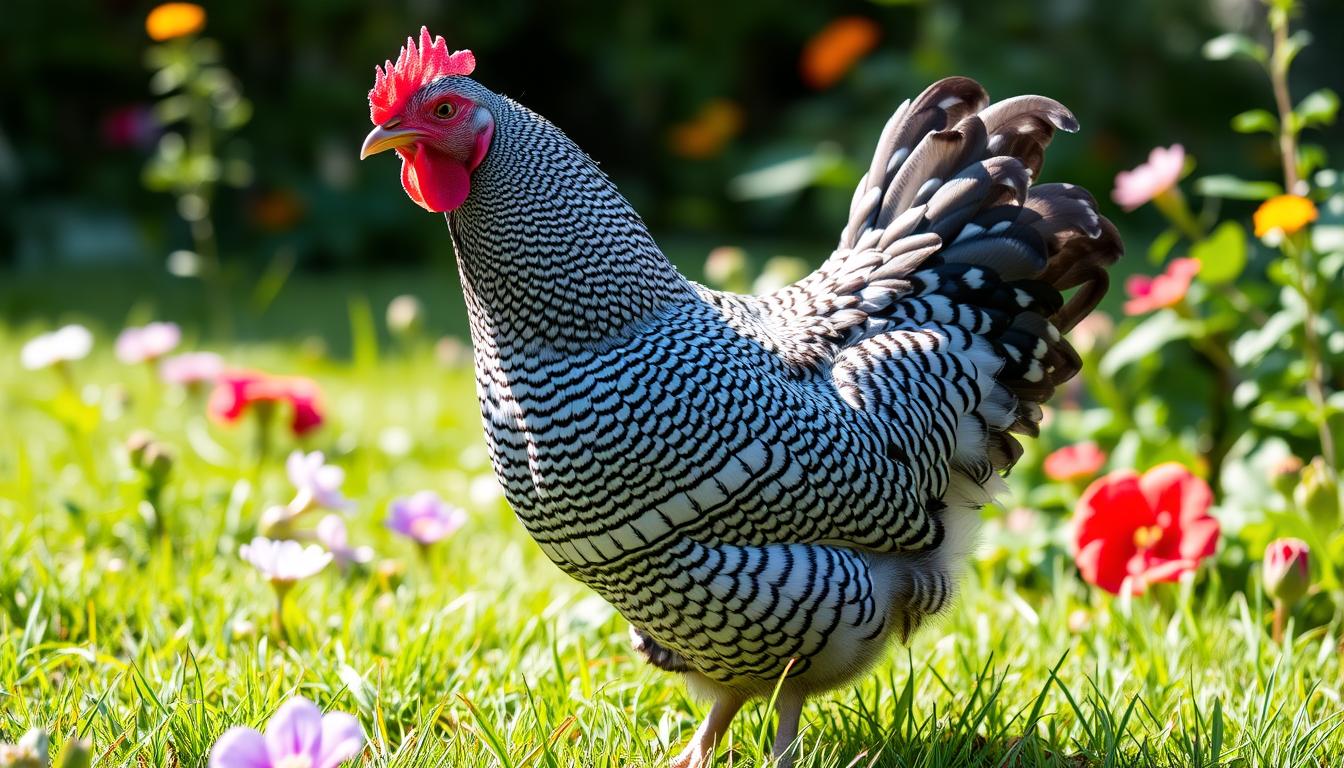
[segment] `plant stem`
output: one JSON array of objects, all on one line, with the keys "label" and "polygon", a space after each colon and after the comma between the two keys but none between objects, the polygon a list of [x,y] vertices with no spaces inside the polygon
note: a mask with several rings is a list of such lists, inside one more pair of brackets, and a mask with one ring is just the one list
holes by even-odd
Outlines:
[{"label": "plant stem", "polygon": [[1304,324],[1304,359],[1309,369],[1305,388],[1315,410],[1315,420],[1318,431],[1322,457],[1332,477],[1338,468],[1333,434],[1330,428],[1325,384],[1327,377],[1321,343],[1315,320],[1325,309],[1319,305],[1314,276],[1315,266],[1310,258],[1309,247],[1305,241],[1300,242],[1292,238],[1286,238],[1282,248],[1294,262],[1297,273],[1296,287],[1307,308]]},{"label": "plant stem", "polygon": [[1279,115],[1279,147],[1282,159],[1286,193],[1298,194],[1299,182],[1297,164],[1297,135],[1289,92],[1288,81],[1289,60],[1288,55],[1288,15],[1286,11],[1277,8],[1272,10],[1269,16],[1273,34],[1273,49],[1267,69],[1270,78]]},{"label": "plant stem", "polygon": [[1278,645],[1282,645],[1284,637],[1284,632],[1286,621],[1287,605],[1281,600],[1275,599],[1273,605],[1273,613],[1272,636],[1273,642]]},{"label": "plant stem", "polygon": [[[1322,456],[1333,479],[1338,469],[1333,435],[1330,429],[1325,390],[1327,376],[1315,319],[1324,311],[1318,300],[1309,239],[1295,240],[1289,237],[1284,239],[1283,250],[1295,263],[1297,271],[1297,288],[1307,308],[1304,324],[1305,349],[1304,355],[1308,368],[1306,391],[1315,409]],[[1288,86],[1289,58],[1289,15],[1286,9],[1277,6],[1270,11],[1269,18],[1273,34],[1273,49],[1268,69],[1279,117],[1279,147],[1281,151],[1286,193],[1295,194],[1307,192],[1298,176],[1296,140],[1297,132]]]},{"label": "plant stem", "polygon": [[276,600],[274,611],[272,617],[272,630],[275,641],[282,646],[287,644],[287,633],[283,618],[285,599],[289,589],[289,584],[274,583],[274,588]]}]

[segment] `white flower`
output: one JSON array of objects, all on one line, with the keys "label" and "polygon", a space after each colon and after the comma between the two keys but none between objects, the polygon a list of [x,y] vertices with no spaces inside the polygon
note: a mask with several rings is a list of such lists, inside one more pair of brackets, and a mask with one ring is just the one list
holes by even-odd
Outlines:
[{"label": "white flower", "polygon": [[352,504],[340,493],[345,477],[343,468],[326,464],[324,454],[318,451],[305,454],[296,450],[290,454],[286,462],[286,471],[298,494],[289,506],[296,515],[317,505],[332,510],[348,509]]},{"label": "white flower", "polygon": [[313,576],[325,568],[333,560],[333,555],[315,544],[305,546],[294,540],[273,540],[258,536],[249,543],[240,546],[240,556],[259,570],[274,585],[290,585],[300,580]]},{"label": "white flower", "polygon": [[119,335],[115,343],[115,352],[118,359],[126,364],[137,364],[159,359],[177,347],[181,339],[181,330],[177,324],[165,322],[154,322],[141,327],[130,327],[123,330]]},{"label": "white flower", "polygon": [[337,563],[344,567],[354,564],[364,564],[370,562],[374,556],[373,549],[367,546],[350,547],[347,528],[344,520],[340,515],[330,514],[322,518],[316,529],[316,538],[333,556]]},{"label": "white flower", "polygon": [[72,324],[63,327],[56,331],[37,336],[25,344],[21,351],[21,362],[24,368],[31,370],[46,368],[61,363],[82,359],[90,352],[93,342],[93,337],[89,330],[82,325]]},{"label": "white flower", "polygon": [[423,322],[424,314],[423,304],[414,296],[410,295],[402,295],[394,298],[387,307],[386,322],[389,329],[394,335],[406,335],[418,329]]}]

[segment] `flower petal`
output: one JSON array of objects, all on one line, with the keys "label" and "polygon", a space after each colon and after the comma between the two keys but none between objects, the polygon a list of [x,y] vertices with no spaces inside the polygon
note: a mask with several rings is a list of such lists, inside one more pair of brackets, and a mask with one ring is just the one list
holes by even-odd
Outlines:
[{"label": "flower petal", "polygon": [[1113,594],[1119,594],[1127,574],[1126,564],[1133,553],[1132,546],[1126,548],[1121,541],[1101,539],[1096,539],[1084,546],[1076,556],[1076,562],[1085,581],[1093,584]]},{"label": "flower petal", "polygon": [[320,747],[322,731],[322,713],[314,703],[303,697],[294,697],[281,706],[271,719],[265,734],[266,745],[272,760],[278,760],[285,757],[299,755],[315,757]]},{"label": "flower petal", "polygon": [[1197,561],[1213,554],[1216,549],[1220,531],[1220,523],[1216,518],[1207,517],[1197,520],[1184,522],[1179,549],[1181,557]]},{"label": "flower petal", "polygon": [[1097,539],[1122,539],[1132,541],[1134,530],[1141,526],[1154,524],[1155,516],[1141,489],[1139,476],[1131,470],[1118,470],[1096,480],[1087,488],[1078,504],[1075,522],[1075,541],[1077,549],[1081,551],[1088,542]]},{"label": "flower petal", "polygon": [[271,768],[272,761],[268,753],[266,741],[259,732],[251,728],[236,726],[225,731],[211,748],[208,764],[210,768]]},{"label": "flower petal", "polygon": [[1145,569],[1138,576],[1145,583],[1170,582],[1178,580],[1182,574],[1197,569],[1197,564],[1194,560],[1179,559],[1175,560],[1155,560],[1149,563]]},{"label": "flower petal", "polygon": [[1211,490],[1206,482],[1178,463],[1169,462],[1157,466],[1147,471],[1140,480],[1142,491],[1154,511],[1169,513],[1173,520],[1190,521],[1206,516],[1213,499]]},{"label": "flower petal", "polygon": [[348,713],[334,712],[323,716],[321,724],[321,749],[316,759],[314,768],[334,768],[343,762],[359,754],[363,749],[365,742],[365,736],[358,719]]}]

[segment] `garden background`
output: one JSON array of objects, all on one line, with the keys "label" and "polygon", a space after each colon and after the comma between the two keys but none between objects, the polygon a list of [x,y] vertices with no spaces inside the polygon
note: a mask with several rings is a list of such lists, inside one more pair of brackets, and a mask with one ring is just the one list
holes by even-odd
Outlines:
[{"label": "garden background", "polygon": [[[462,301],[444,221],[407,201],[391,159],[358,160],[373,70],[422,24],[478,57],[475,78],[555,121],[611,175],[688,275],[739,291],[796,278],[828,255],[881,126],[899,103],[946,74],[976,77],[996,99],[1030,91],[1059,99],[1080,118],[1082,132],[1055,138],[1041,178],[1090,188],[1127,243],[1104,314],[1074,334],[1088,368],[1065,392],[1010,480],[1013,495],[990,509],[966,596],[953,614],[861,683],[807,709],[806,758],[816,765],[1184,764],[1327,765],[1344,754],[1339,727],[1344,558],[1335,444],[1344,432],[1344,182],[1344,135],[1335,119],[1344,68],[1344,5],[1322,0],[1268,7],[1257,0],[919,2],[356,3],[207,3],[201,29],[146,28],[152,3],[10,3],[0,13],[0,325],[0,571],[0,742],[40,726],[56,741],[90,738],[96,765],[200,765],[226,726],[259,726],[294,693],[357,716],[369,741],[362,759],[374,765],[536,765],[653,763],[687,737],[700,711],[675,682],[631,659],[619,617],[552,567],[512,520],[491,479],[477,420]],[[1073,519],[1095,477],[1172,462],[1209,486],[1217,539],[1176,582],[1117,597],[1079,577]],[[341,469],[349,539],[373,549],[306,580],[275,616],[268,585],[238,552],[258,531],[315,539],[316,507],[285,458],[297,448]],[[176,322],[181,345],[275,377],[280,423],[219,409],[208,382],[163,381],[154,354],[128,365],[113,343],[124,327]],[[1287,536],[1310,548],[1309,588],[1276,614],[1259,568],[1270,541]],[[1112,201],[1116,175],[1179,143],[1178,175],[1132,206]],[[428,489],[453,509],[441,543],[415,543],[387,511]],[[92,331],[92,353],[30,364],[24,343],[69,323]],[[1312,222],[1260,226],[1263,200],[1286,191],[1312,201]],[[1290,47],[1293,119],[1285,121],[1260,61]],[[752,760],[768,742],[768,713],[760,708],[735,733],[737,754]],[[1290,124],[1298,188],[1285,188],[1282,135]],[[303,524],[275,529],[267,511],[287,502]],[[1301,32],[1273,48],[1273,13]]]}]

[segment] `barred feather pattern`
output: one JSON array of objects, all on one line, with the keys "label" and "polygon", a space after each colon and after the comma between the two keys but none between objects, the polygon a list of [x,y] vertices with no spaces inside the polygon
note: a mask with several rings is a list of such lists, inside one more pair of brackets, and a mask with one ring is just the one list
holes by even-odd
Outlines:
[{"label": "barred feather pattern", "polygon": [[[773,295],[758,297],[720,293],[685,280],[660,252],[641,220],[593,161],[547,120],[463,76],[432,85],[457,90],[490,109],[497,122],[491,149],[472,177],[471,194],[448,218],[471,322],[481,413],[494,468],[519,519],[549,558],[611,602],[632,625],[636,649],[653,663],[707,687],[766,694],[784,670],[807,691],[831,687],[864,670],[893,636],[905,638],[952,599],[958,560],[965,556],[965,513],[990,498],[998,475],[1017,458],[1009,432],[1032,432],[1048,392],[1077,371],[1078,360],[1060,334],[1094,306],[1120,243],[1086,194],[1073,186],[1029,186],[1055,128],[1073,128],[1072,116],[1055,102],[1033,96],[988,107],[982,90],[969,79],[944,80],[901,108],[889,122],[837,250],[814,275]],[[1066,305],[1059,291],[1079,287]]]}]

